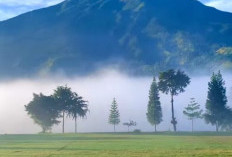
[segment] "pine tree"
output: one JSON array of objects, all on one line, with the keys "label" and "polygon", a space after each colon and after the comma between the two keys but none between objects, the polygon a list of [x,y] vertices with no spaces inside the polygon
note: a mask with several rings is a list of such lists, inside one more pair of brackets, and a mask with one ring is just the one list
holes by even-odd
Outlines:
[{"label": "pine tree", "polygon": [[205,118],[206,122],[216,126],[216,129],[217,133],[219,129],[223,124],[223,123],[227,116],[226,115],[226,114],[228,110],[227,105],[226,107],[227,101],[226,92],[225,83],[220,72],[220,70],[217,74],[213,73],[211,80],[208,84],[208,93],[206,105],[206,109]]},{"label": "pine tree", "polygon": [[191,98],[190,102],[183,112],[183,114],[187,116],[189,119],[190,120],[192,121],[192,131],[193,133],[194,124],[194,120],[197,119],[202,118],[202,114],[203,110],[200,109],[200,105],[195,101],[195,98]]},{"label": "pine tree", "polygon": [[117,103],[115,98],[114,98],[111,106],[109,118],[109,124],[115,125],[114,126],[114,133],[115,131],[115,126],[119,124],[120,122],[120,113],[119,112]]},{"label": "pine tree", "polygon": [[155,77],[154,76],[153,81],[150,88],[149,95],[149,100],[147,108],[147,119],[150,124],[154,126],[155,126],[155,131],[157,131],[157,125],[161,123],[162,121],[162,110],[160,101],[158,85],[157,85]]}]

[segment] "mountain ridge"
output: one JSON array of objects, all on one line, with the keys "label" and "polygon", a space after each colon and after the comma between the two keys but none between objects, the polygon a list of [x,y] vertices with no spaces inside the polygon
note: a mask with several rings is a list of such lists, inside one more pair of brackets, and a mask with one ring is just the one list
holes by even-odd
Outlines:
[{"label": "mountain ridge", "polygon": [[213,67],[216,61],[220,65],[230,58],[218,56],[217,52],[221,47],[232,47],[232,13],[222,12],[210,7],[207,7],[195,0],[99,0],[67,0],[59,4],[46,8],[33,11],[0,23],[0,75],[27,75],[38,73],[42,71],[53,72],[58,70],[62,70],[70,74],[79,74],[93,71],[100,67],[120,63],[123,68],[134,69],[135,72],[142,73],[149,73],[171,67],[175,68],[196,69],[203,66],[207,69]]}]

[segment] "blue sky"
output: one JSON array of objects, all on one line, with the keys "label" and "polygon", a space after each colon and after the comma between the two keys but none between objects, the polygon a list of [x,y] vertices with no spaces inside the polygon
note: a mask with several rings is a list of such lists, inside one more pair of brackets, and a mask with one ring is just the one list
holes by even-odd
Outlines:
[{"label": "blue sky", "polygon": [[[0,0],[0,21],[5,20],[18,15],[32,10],[50,6],[61,2],[62,0]],[[198,0],[205,4],[216,8],[220,10],[231,12],[232,12],[232,0]]]}]

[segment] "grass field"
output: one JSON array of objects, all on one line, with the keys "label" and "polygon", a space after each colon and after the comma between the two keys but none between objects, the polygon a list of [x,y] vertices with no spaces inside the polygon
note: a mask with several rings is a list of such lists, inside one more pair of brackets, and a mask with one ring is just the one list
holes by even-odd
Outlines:
[{"label": "grass field", "polygon": [[31,157],[78,157],[150,157],[165,156],[169,157],[176,156],[181,157],[198,156],[205,157],[210,156],[221,157],[232,156],[232,136],[229,134],[218,135],[213,133],[200,133],[196,134],[184,133],[172,134],[168,133],[152,134],[139,134],[135,135],[131,134],[125,134],[120,134],[69,134],[61,135],[63,134],[39,135],[0,135],[0,157],[26,156]]}]

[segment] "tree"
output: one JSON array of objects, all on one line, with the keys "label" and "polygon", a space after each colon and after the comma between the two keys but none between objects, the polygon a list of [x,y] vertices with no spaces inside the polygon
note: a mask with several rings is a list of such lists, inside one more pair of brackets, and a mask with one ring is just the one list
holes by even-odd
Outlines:
[{"label": "tree", "polygon": [[155,131],[157,131],[157,125],[161,123],[162,121],[162,110],[160,101],[158,85],[157,85],[155,77],[154,76],[153,81],[150,88],[149,95],[149,100],[147,108],[147,119],[150,124],[154,126],[155,126]]},{"label": "tree", "polygon": [[226,106],[227,102],[227,98],[226,93],[225,83],[220,72],[220,70],[216,75],[214,72],[209,83],[208,84],[208,92],[206,104],[206,112],[204,115],[206,122],[216,126],[216,131],[218,132],[220,127],[222,126],[227,116],[228,110],[230,109]]},{"label": "tree", "polygon": [[174,114],[174,96],[176,96],[181,93],[185,91],[185,89],[190,82],[190,78],[183,72],[179,70],[177,71],[176,71],[172,69],[164,72],[161,72],[159,76],[159,81],[158,86],[160,91],[166,94],[169,94],[170,92],[171,98],[171,102],[172,118],[171,123],[173,124],[173,128],[175,132],[176,130],[177,121]]},{"label": "tree", "polygon": [[114,133],[115,131],[115,126],[119,124],[120,122],[120,113],[119,112],[117,103],[115,98],[114,98],[111,106],[109,118],[109,124],[115,125],[114,126]]},{"label": "tree", "polygon": [[75,104],[74,97],[74,93],[70,90],[72,89],[66,86],[59,86],[54,92],[53,97],[55,98],[57,105],[58,103],[60,113],[62,116],[62,133],[64,133],[64,131],[65,121],[64,123],[65,114],[68,113],[70,107],[74,105]]},{"label": "tree", "polygon": [[42,127],[42,132],[44,133],[49,130],[51,130],[52,126],[61,122],[56,119],[59,118],[59,111],[54,99],[52,96],[45,96],[42,94],[36,95],[38,94],[34,94],[33,97],[33,99],[29,104],[25,105],[25,108],[28,114],[34,121],[37,124]]},{"label": "tree", "polygon": [[203,110],[200,109],[200,105],[195,101],[195,98],[191,98],[190,102],[183,112],[183,114],[187,116],[190,121],[191,119],[192,123],[192,131],[193,133],[194,125],[194,120],[197,119],[202,118],[202,116]]},{"label": "tree", "polygon": [[232,131],[232,109],[231,108],[227,108],[225,111],[225,115],[224,113],[225,116],[223,122],[222,120],[221,129],[222,129],[226,131]]},{"label": "tree", "polygon": [[132,126],[136,126],[137,124],[137,123],[131,120],[128,122],[126,122],[122,124],[128,127],[128,132],[130,131],[129,128]]},{"label": "tree", "polygon": [[78,95],[78,94],[74,92],[73,95],[73,104],[72,102],[70,106],[69,104],[68,111],[68,115],[74,119],[75,121],[75,133],[77,133],[77,118],[79,117],[83,118],[86,117],[86,114],[88,110],[88,106],[87,101],[83,100],[83,97],[79,96]]}]

